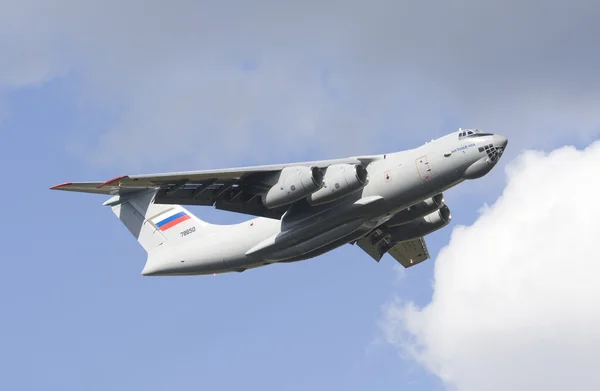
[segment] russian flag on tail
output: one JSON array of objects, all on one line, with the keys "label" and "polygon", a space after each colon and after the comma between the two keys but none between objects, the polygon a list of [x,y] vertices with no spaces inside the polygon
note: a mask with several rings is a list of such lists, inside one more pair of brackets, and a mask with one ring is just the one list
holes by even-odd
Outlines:
[{"label": "russian flag on tail", "polygon": [[186,220],[190,219],[190,216],[184,212],[180,212],[175,214],[161,220],[155,223],[158,228],[162,231],[165,231],[173,227]]}]

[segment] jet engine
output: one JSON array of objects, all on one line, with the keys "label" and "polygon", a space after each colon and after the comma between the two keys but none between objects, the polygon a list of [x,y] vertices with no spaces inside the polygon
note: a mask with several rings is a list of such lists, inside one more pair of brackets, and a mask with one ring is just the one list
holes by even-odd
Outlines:
[{"label": "jet engine", "polygon": [[451,214],[449,208],[445,205],[438,210],[423,217],[418,218],[406,224],[391,228],[389,233],[393,242],[401,242],[425,236],[448,225],[451,220]]},{"label": "jet engine", "polygon": [[399,212],[386,222],[386,226],[393,227],[400,225],[405,224],[413,220],[427,215],[439,209],[445,205],[444,197],[442,193],[430,198],[409,207]]},{"label": "jet engine", "polygon": [[263,204],[268,208],[276,208],[285,205],[290,204],[308,196],[323,187],[323,174],[320,168],[316,167],[300,166],[295,167],[287,167],[282,169],[277,183],[268,190],[262,197]]},{"label": "jet engine", "polygon": [[335,164],[327,167],[324,177],[324,186],[320,189],[307,197],[307,202],[311,205],[315,205],[327,203],[341,198],[365,187],[368,183],[368,173],[365,167],[361,164],[351,165],[353,164]]}]

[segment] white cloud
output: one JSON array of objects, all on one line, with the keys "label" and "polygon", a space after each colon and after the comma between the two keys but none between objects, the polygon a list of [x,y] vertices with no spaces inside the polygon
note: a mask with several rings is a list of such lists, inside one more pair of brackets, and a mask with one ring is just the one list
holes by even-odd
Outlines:
[{"label": "white cloud", "polygon": [[434,293],[430,303],[421,308],[409,302],[394,301],[385,307],[383,327],[387,340],[415,359],[442,379],[449,388],[461,391],[488,390],[600,390],[598,367],[600,360],[600,257],[597,252],[600,235],[600,203],[596,200],[600,190],[600,141],[583,150],[565,146],[548,154],[530,151],[524,153],[507,167],[507,184],[503,194],[492,206],[483,208],[480,216],[472,226],[455,228],[448,246],[442,249],[436,259]]},{"label": "white cloud", "polygon": [[[130,0],[126,1],[32,0],[15,1],[0,0],[0,89],[39,85],[67,73],[82,82],[77,100],[87,102],[82,116],[96,118],[109,107],[116,113],[107,128],[79,134],[82,155],[116,164],[164,163],[163,157],[149,152],[171,142],[183,147],[177,159],[202,159],[216,165],[236,154],[264,161],[294,158],[310,147],[322,156],[365,152],[372,142],[396,150],[449,130],[446,124],[460,119],[463,126],[476,126],[510,136],[513,147],[520,143],[552,141],[564,131],[585,137],[599,133],[597,110],[600,99],[600,51],[598,47],[600,3],[594,0],[565,1],[466,0],[459,3],[437,0],[426,2],[379,0],[369,2],[336,0],[282,2],[270,0],[188,1]],[[257,65],[250,73],[240,66],[245,61]],[[541,141],[537,135],[543,128],[545,136]]]}]

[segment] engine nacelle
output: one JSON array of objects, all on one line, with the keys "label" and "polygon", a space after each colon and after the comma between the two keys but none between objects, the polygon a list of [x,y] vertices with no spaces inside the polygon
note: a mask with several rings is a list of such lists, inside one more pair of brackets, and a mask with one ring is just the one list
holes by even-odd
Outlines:
[{"label": "engine nacelle", "polygon": [[368,183],[368,173],[365,167],[361,164],[335,164],[327,167],[324,177],[324,186],[319,190],[311,194],[307,198],[307,202],[312,205],[316,205],[330,202],[341,198],[365,187]]},{"label": "engine nacelle", "polygon": [[413,220],[427,215],[439,209],[445,205],[444,197],[442,193],[430,198],[409,207],[399,212],[386,222],[386,226],[393,227],[400,225],[405,224]]},{"label": "engine nacelle", "polygon": [[418,218],[406,224],[395,227],[390,230],[391,239],[395,242],[399,242],[413,239],[425,236],[448,225],[451,220],[451,214],[449,208],[445,205],[438,210],[423,217]]},{"label": "engine nacelle", "polygon": [[285,167],[281,172],[278,181],[274,186],[270,188],[268,192],[263,195],[262,200],[263,204],[268,208],[275,208],[295,202],[310,195],[312,193],[319,190],[323,187],[323,174],[320,168],[316,167],[299,166],[295,167]]}]

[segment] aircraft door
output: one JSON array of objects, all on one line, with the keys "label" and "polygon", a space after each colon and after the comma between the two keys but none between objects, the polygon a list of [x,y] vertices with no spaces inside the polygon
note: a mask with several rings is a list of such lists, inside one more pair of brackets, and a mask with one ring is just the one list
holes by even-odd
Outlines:
[{"label": "aircraft door", "polygon": [[416,164],[418,172],[421,178],[424,182],[426,182],[430,181],[433,177],[433,173],[428,156],[424,155],[416,159]]}]

